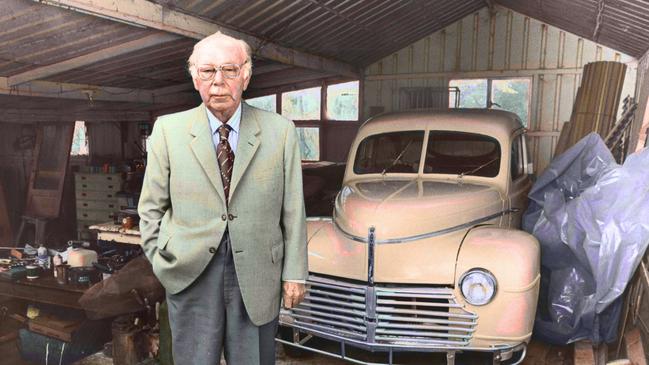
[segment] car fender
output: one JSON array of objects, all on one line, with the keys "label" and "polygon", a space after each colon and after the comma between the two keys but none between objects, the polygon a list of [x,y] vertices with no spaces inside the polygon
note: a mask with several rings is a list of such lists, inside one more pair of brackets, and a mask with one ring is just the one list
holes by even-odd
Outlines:
[{"label": "car fender", "polygon": [[[465,237],[458,254],[455,277],[456,298],[464,304],[466,309],[477,314],[479,318],[474,339],[496,341],[528,341],[531,336],[537,303],[540,281],[540,248],[537,238],[523,231],[489,226],[482,226],[470,230]],[[460,288],[460,280],[465,273],[474,268],[487,269],[496,279],[496,295],[487,305],[473,306],[465,301]]]}]

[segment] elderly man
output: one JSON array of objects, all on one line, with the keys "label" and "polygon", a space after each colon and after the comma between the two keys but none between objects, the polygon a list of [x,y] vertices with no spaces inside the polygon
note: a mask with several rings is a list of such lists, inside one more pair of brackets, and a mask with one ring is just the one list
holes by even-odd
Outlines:
[{"label": "elderly man", "polygon": [[197,43],[188,62],[195,88],[204,102],[194,109],[160,117],[153,127],[143,187],[138,207],[143,250],[152,264],[154,272],[166,289],[173,343],[174,362],[179,365],[210,365],[218,363],[223,349],[228,364],[275,364],[275,337],[282,287],[284,304],[288,308],[298,305],[304,295],[304,281],[307,275],[306,234],[300,159],[296,131],[292,122],[276,114],[256,109],[240,101],[251,77],[251,49],[246,43],[217,32]]}]

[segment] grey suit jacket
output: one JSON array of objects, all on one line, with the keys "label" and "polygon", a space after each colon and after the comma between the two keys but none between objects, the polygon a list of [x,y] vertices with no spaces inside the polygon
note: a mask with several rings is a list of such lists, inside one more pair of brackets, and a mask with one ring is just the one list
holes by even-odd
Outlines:
[{"label": "grey suit jacket", "polygon": [[212,258],[227,227],[230,235],[234,262],[245,307],[253,323],[259,325],[269,322],[277,316],[279,310],[282,280],[304,280],[307,276],[306,227],[302,185],[301,162],[296,130],[292,122],[276,114],[257,109],[244,103],[230,191],[229,207],[226,207],[216,154],[204,105],[182,112],[161,117],[155,123],[150,140],[145,177],[138,208],[142,238],[141,244],[147,257],[152,264],[154,272],[168,292],[175,294],[186,288],[201,274]]}]

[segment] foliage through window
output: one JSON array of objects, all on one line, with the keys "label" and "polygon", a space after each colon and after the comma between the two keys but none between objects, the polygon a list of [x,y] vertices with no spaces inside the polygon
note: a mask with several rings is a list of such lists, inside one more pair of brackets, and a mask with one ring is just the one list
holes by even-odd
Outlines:
[{"label": "foliage through window", "polygon": [[87,156],[89,153],[87,134],[87,129],[84,121],[76,121],[75,125],[70,153],[70,155],[75,156]]},{"label": "foliage through window", "polygon": [[315,127],[299,127],[295,129],[297,129],[298,137],[302,160],[315,161],[320,160],[319,150],[320,152],[319,128]]},{"label": "foliage through window", "polygon": [[317,87],[315,88],[305,89],[282,93],[282,110],[281,114],[285,117],[292,120],[319,120],[321,115],[320,106],[321,108],[321,87]]},{"label": "foliage through window", "polygon": [[[525,126],[528,126],[529,112],[530,90],[530,78],[501,78],[497,79],[459,79],[450,81],[448,86],[460,88],[460,108],[490,108],[510,111],[518,115]],[[454,107],[455,96],[451,94],[449,97],[449,107]]]},{"label": "foliage through window", "polygon": [[[460,79],[458,80],[452,80],[449,82],[449,86],[459,88],[460,92],[460,97],[459,108],[487,108],[487,97],[488,83],[486,79]],[[455,94],[449,94],[449,107],[455,107]]]},{"label": "foliage through window", "polygon": [[271,94],[273,95],[269,95],[247,99],[246,98],[246,103],[254,107],[264,110],[272,112],[276,112],[276,94]]},{"label": "foliage through window", "polygon": [[327,116],[329,120],[346,121],[356,121],[359,117],[358,107],[359,93],[359,82],[356,81],[331,85],[327,86]]}]

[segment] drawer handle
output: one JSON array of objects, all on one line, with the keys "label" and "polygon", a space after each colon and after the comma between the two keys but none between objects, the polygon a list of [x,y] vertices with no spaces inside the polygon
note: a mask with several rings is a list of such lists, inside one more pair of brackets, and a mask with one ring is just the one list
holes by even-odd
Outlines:
[{"label": "drawer handle", "polygon": [[108,199],[109,198],[113,197],[113,195],[111,194],[107,194]]},{"label": "drawer handle", "polygon": [[108,188],[112,189],[113,187],[113,185],[109,185]]},{"label": "drawer handle", "polygon": [[81,214],[85,217],[89,216],[85,213]]},{"label": "drawer handle", "polygon": [[112,208],[115,206],[112,204],[107,205],[110,207],[108,208]]},{"label": "drawer handle", "polygon": [[112,178],[113,177],[109,176],[108,175],[107,180],[112,180]]},{"label": "drawer handle", "polygon": [[86,180],[87,178],[85,176],[81,176],[81,180]]},{"label": "drawer handle", "polygon": [[83,206],[86,207],[89,205],[87,203],[83,203]]},{"label": "drawer handle", "polygon": [[82,184],[83,189],[84,188],[87,188],[87,185],[86,184]]},{"label": "drawer handle", "polygon": [[88,194],[85,193],[81,193],[82,196],[86,196]]}]

